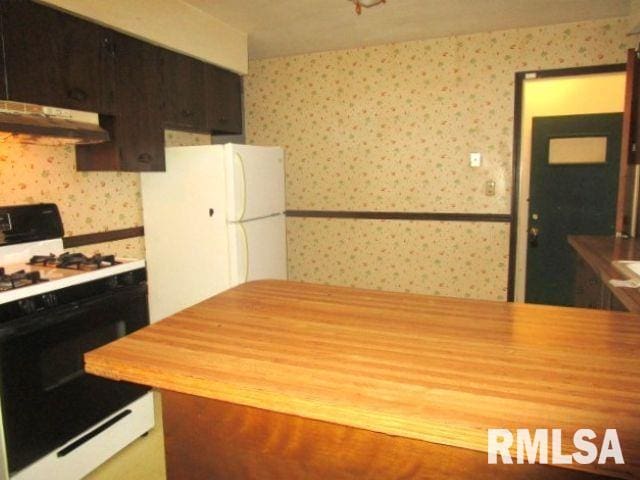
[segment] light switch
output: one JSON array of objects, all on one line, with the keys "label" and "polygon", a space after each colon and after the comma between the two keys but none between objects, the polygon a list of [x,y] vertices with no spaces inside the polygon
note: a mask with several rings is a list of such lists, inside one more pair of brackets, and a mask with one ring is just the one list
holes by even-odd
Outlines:
[{"label": "light switch", "polygon": [[472,167],[476,168],[481,166],[482,160],[482,154],[480,153],[471,153],[470,156],[469,161],[470,167]]}]

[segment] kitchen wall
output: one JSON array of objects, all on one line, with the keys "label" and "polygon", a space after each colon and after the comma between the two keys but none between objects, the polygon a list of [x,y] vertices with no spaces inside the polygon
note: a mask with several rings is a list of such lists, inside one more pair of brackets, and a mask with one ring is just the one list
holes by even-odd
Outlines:
[{"label": "kitchen wall", "polygon": [[[59,205],[65,229],[65,235],[69,236],[142,226],[142,211],[140,193],[140,175],[136,173],[108,172],[77,172],[75,168],[75,150],[72,146],[56,147],[17,144],[0,144],[0,206],[26,203],[53,202]],[[140,237],[131,239],[76,248],[84,252],[109,252],[125,257],[144,257],[144,239]],[[207,144],[212,143],[209,135],[166,130],[165,139],[167,146]]]},{"label": "kitchen wall", "polygon": [[640,32],[640,0],[629,0],[629,30],[637,33]]},{"label": "kitchen wall", "polygon": [[[522,29],[254,61],[245,80],[248,142],[256,144],[280,144],[287,152],[287,205],[289,209],[477,213],[509,213],[510,207],[515,72],[625,62],[625,52],[636,40],[626,37],[629,18]],[[506,298],[509,224],[295,218],[288,220],[290,276],[295,280],[501,300]],[[484,164],[478,169],[468,167],[469,152],[482,152]],[[484,195],[485,181],[496,181],[496,196]]]}]

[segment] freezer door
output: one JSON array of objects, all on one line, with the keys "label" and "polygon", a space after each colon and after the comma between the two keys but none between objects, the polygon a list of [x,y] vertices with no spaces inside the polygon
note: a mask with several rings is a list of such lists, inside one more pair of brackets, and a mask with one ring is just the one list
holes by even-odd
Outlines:
[{"label": "freezer door", "polygon": [[224,212],[226,206],[224,157],[222,147],[203,146],[199,147],[179,147],[166,149],[166,173],[141,173],[145,244],[148,275],[150,316],[152,322],[160,320],[229,288],[227,225]]},{"label": "freezer door", "polygon": [[287,279],[287,267],[285,219],[283,214],[254,220],[229,224],[230,282],[232,286],[254,280],[267,279]]},{"label": "freezer door", "polygon": [[225,166],[228,180],[227,193],[228,204],[227,219],[232,222],[255,219],[284,212],[285,208],[285,193],[284,150],[279,147],[264,147],[244,145],[228,144],[225,147]]}]

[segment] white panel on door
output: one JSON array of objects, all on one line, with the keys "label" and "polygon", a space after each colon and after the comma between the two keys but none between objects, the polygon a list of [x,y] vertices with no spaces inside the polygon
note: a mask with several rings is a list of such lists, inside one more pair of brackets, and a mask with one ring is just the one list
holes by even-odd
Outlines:
[{"label": "white panel on door", "polygon": [[287,279],[287,260],[285,219],[284,214],[248,221],[229,224],[230,279],[233,286],[250,281],[264,279]]},{"label": "white panel on door", "polygon": [[222,146],[199,146],[167,148],[166,153],[166,173],[141,173],[147,267],[148,271],[150,316],[153,323],[210,297],[229,287],[228,248],[225,217],[226,205],[224,158]]},{"label": "white panel on door", "polygon": [[259,218],[284,212],[285,206],[284,150],[279,147],[264,147],[244,145],[228,144],[225,147],[225,160],[228,179],[228,206],[227,219],[232,222]]}]

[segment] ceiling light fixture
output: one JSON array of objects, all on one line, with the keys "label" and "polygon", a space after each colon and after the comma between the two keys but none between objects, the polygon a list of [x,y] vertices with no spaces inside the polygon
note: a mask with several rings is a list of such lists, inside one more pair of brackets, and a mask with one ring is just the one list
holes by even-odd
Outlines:
[{"label": "ceiling light fixture", "polygon": [[386,0],[348,0],[351,1],[355,4],[355,10],[358,15],[360,15],[362,11],[362,7],[364,7],[368,8],[382,3],[386,3]]}]

